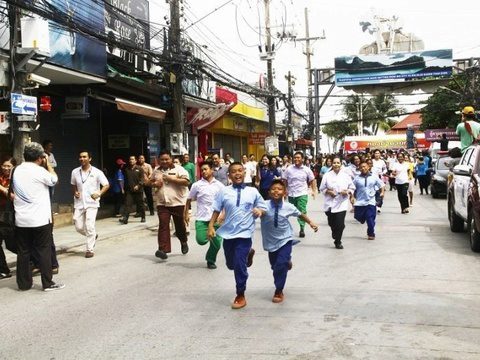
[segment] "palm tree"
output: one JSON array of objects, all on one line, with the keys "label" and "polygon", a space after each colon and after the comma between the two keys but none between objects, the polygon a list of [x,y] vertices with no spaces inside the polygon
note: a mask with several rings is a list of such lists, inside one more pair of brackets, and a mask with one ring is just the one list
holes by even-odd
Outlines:
[{"label": "palm tree", "polygon": [[358,125],[363,124],[363,128],[361,133],[376,135],[380,129],[381,130],[387,131],[397,122],[391,118],[398,116],[404,109],[396,107],[398,102],[393,95],[380,94],[366,100],[363,95],[350,95],[346,100],[342,102],[343,106],[343,110],[345,117]]}]

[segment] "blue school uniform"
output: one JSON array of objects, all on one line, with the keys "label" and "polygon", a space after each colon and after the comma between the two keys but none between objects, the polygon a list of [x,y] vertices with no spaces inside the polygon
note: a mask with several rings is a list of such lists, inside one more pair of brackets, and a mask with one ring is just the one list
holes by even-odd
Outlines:
[{"label": "blue school uniform", "polygon": [[214,211],[220,212],[225,209],[225,221],[216,232],[218,236],[223,238],[223,246],[228,269],[233,270],[236,282],[237,295],[243,295],[246,289],[246,283],[248,278],[247,265],[247,258],[252,245],[252,238],[255,228],[255,218],[252,211],[255,207],[263,210],[267,209],[266,204],[257,189],[240,184],[228,186],[223,189],[216,195],[213,207]]},{"label": "blue school uniform", "polygon": [[277,290],[283,290],[286,281],[289,263],[291,259],[291,255],[293,238],[293,229],[288,219],[291,216],[299,217],[301,213],[295,206],[287,202],[280,201],[278,203],[270,199],[267,203],[267,211],[261,219],[261,227],[263,244],[264,250],[268,251],[270,264],[273,271],[274,283]]}]

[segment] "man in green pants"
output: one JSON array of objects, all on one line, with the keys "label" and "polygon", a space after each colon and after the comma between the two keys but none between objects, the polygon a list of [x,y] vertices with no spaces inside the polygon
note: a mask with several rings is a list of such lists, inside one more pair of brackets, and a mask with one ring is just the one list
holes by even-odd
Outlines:
[{"label": "man in green pants", "polygon": [[[315,178],[311,169],[304,165],[304,154],[301,152],[295,152],[293,159],[293,165],[288,167],[282,174],[282,178],[286,183],[290,203],[291,203],[303,214],[307,214],[308,192],[308,187],[311,187],[312,191],[312,196],[315,196],[317,189],[315,183]],[[304,230],[305,226],[305,221],[298,218],[298,220],[300,227],[299,237],[304,238],[305,234]]]},{"label": "man in green pants", "polygon": [[[222,238],[217,235],[209,241],[207,235],[209,223],[213,213],[213,203],[216,195],[225,186],[214,178],[213,164],[207,161],[202,164],[201,169],[202,178],[193,184],[190,191],[185,208],[185,221],[189,222],[189,208],[192,201],[197,201],[197,212],[195,225],[196,233],[196,240],[199,245],[203,245],[210,243],[209,248],[206,254],[207,267],[210,269],[216,269],[216,260],[217,254],[221,247],[222,242]],[[214,229],[218,228],[218,223]]]}]

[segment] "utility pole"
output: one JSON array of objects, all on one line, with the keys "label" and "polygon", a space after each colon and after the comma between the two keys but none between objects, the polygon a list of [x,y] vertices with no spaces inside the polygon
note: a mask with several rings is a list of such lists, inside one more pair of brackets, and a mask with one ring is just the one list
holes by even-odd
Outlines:
[{"label": "utility pole", "polygon": [[[313,104],[312,97],[312,81],[311,60],[311,56],[313,56],[313,51],[311,47],[311,41],[325,39],[325,34],[320,37],[310,37],[309,28],[308,8],[304,8],[305,18],[305,38],[296,38],[295,41],[305,41],[305,48],[304,55],[306,55],[307,63],[307,102],[309,124],[317,123],[318,121],[315,117]],[[315,126],[316,132],[316,138],[320,137],[319,126]],[[316,142],[316,145],[318,141],[318,148],[315,148],[318,154],[320,143],[320,138]],[[318,109],[318,106],[315,107]],[[318,94],[315,95],[318,96]],[[315,99],[318,100],[318,98]]]},{"label": "utility pole", "polygon": [[183,67],[180,63],[176,63],[176,59],[181,55],[180,51],[181,47],[180,41],[181,39],[180,30],[180,13],[179,0],[170,0],[170,17],[169,40],[169,52],[172,62],[169,79],[171,86],[173,106],[172,104],[173,114],[173,132],[184,134],[185,121],[182,82],[183,74],[182,76]]},{"label": "utility pole", "polygon": [[294,87],[296,78],[292,76],[290,70],[285,77],[286,78],[288,82],[287,106],[287,127],[286,136],[287,146],[289,150],[293,150],[293,135],[292,114],[292,106],[293,108],[292,99],[292,87],[293,85]]},{"label": "utility pole", "polygon": [[[19,123],[17,120],[17,116],[10,112],[10,130],[12,135],[13,145],[13,156],[19,165],[24,160],[23,155],[24,147],[30,138],[28,132],[20,131],[19,128]],[[20,9],[12,5],[8,5],[8,9],[10,30],[10,58],[15,60],[16,56],[17,47],[19,44]],[[25,77],[25,73],[19,74],[17,72],[17,62],[12,60],[10,63],[10,71],[11,93],[23,93],[22,85],[24,85]]]},{"label": "utility pole", "polygon": [[275,98],[272,94],[274,89],[273,80],[273,64],[274,50],[272,47],[272,42],[270,24],[270,0],[264,0],[265,6],[265,20],[266,42],[266,51],[267,55],[266,59],[267,63],[267,82],[268,90],[270,94],[267,99],[269,122],[269,131],[271,135],[276,135],[275,103]]}]

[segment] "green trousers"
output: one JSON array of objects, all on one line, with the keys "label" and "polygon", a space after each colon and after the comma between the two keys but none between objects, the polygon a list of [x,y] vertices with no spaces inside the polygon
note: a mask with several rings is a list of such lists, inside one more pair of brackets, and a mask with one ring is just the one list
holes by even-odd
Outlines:
[{"label": "green trousers", "polygon": [[[222,238],[217,235],[210,242],[207,236],[209,221],[201,221],[197,220],[195,223],[196,236],[196,240],[199,245],[204,245],[208,243],[210,244],[205,258],[207,262],[211,264],[215,264],[216,262],[217,255],[221,247],[222,242]],[[216,224],[214,229],[217,230],[220,225]]]},{"label": "green trousers", "polygon": [[[302,196],[294,197],[290,197],[288,198],[289,202],[295,206],[302,214],[306,214],[307,212],[308,195],[300,195]],[[301,230],[304,230],[305,226],[305,221],[299,218],[298,217],[298,222]]]}]

